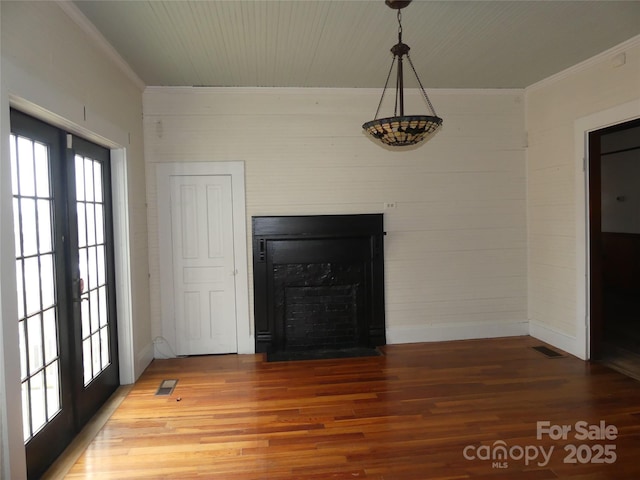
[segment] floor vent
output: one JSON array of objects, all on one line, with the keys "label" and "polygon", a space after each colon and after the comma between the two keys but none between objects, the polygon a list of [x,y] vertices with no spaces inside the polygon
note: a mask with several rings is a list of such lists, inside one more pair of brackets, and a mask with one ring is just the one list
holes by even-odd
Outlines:
[{"label": "floor vent", "polygon": [[178,380],[172,379],[170,380],[163,380],[160,385],[155,395],[158,396],[170,396],[178,382]]},{"label": "floor vent", "polygon": [[536,346],[531,348],[543,354],[549,358],[562,358],[565,356],[564,355],[556,351],[545,346]]}]

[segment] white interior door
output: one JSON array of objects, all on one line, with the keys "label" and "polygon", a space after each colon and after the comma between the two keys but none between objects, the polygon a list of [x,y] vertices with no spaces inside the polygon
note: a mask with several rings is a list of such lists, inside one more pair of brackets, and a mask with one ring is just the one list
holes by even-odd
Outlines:
[{"label": "white interior door", "polygon": [[230,175],[174,175],[170,179],[171,224],[173,271],[173,291],[175,311],[176,345],[178,355],[237,353],[235,281],[236,270],[234,262],[232,181]]}]

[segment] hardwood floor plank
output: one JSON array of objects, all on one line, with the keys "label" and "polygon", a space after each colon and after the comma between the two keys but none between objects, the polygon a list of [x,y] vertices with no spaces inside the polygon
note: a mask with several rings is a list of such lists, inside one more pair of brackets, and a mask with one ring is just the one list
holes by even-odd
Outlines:
[{"label": "hardwood floor plank", "polygon": [[[351,359],[266,363],[261,355],[233,355],[196,357],[154,361],[68,473],[66,479],[128,479],[301,480],[547,479],[583,480],[640,478],[640,383],[613,370],[569,356],[551,359],[530,348],[542,343],[529,337],[384,346],[385,356]],[[616,439],[576,439],[581,420],[588,426],[608,425],[617,428]],[[552,438],[547,430],[537,439],[538,421],[570,428],[566,438]],[[616,457],[613,463],[591,463],[597,448],[611,445]],[[163,379],[178,379],[178,384],[169,398],[153,395]],[[569,454],[570,444],[582,449],[575,463],[565,463]],[[504,446],[507,458],[498,455]]]}]

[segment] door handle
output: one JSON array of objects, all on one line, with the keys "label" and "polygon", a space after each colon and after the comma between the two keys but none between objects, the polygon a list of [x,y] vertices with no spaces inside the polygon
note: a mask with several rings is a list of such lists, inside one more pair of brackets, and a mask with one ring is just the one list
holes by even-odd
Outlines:
[{"label": "door handle", "polygon": [[89,301],[89,293],[84,293],[84,280],[83,278],[79,278],[78,283],[78,294],[77,298],[74,294],[73,302],[76,303],[81,304],[83,300],[84,301]]},{"label": "door handle", "polygon": [[83,300],[84,301],[89,301],[89,295],[88,293],[85,295],[83,295],[78,298],[74,299],[73,301],[76,303],[81,304]]}]

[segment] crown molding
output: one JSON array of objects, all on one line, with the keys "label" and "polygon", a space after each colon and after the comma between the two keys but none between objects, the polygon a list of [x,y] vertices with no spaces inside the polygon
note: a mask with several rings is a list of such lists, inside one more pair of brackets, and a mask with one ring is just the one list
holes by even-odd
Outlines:
[{"label": "crown molding", "polygon": [[[375,95],[380,96],[381,88],[315,87],[242,87],[202,86],[156,86],[150,85],[145,88],[145,93],[189,93],[200,94],[223,93],[252,93],[286,95],[337,95],[341,94],[350,96],[359,95]],[[511,88],[507,89],[497,88],[493,89],[483,88],[462,88],[458,89],[444,88],[429,88],[428,93],[436,95],[523,95],[524,89],[518,88]],[[405,93],[419,95],[423,95],[418,88],[405,88]]]},{"label": "crown molding", "polygon": [[131,67],[121,56],[116,50],[99,31],[95,26],[78,8],[75,4],[69,0],[56,0],[56,2],[63,11],[92,39],[95,45],[103,51],[106,55],[140,90],[144,90],[146,86],[144,82],[135,72]]},{"label": "crown molding", "polygon": [[605,60],[625,52],[628,49],[640,46],[640,34],[605,51],[544,79],[525,88],[526,93],[543,88],[586,69]]}]

